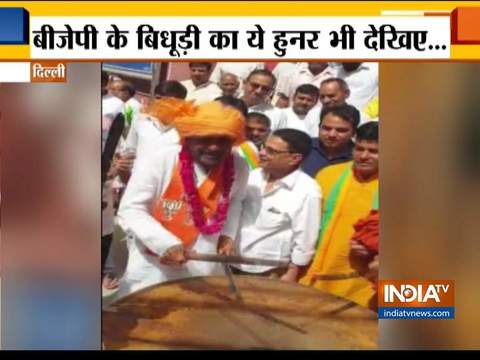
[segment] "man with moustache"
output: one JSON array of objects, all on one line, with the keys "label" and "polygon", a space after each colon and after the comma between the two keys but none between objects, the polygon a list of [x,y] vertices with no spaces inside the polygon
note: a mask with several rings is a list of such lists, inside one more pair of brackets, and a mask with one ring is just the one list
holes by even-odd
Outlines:
[{"label": "man with moustache", "polygon": [[315,177],[320,170],[329,165],[350,161],[352,158],[353,143],[351,139],[355,134],[358,124],[358,119],[355,115],[355,109],[349,105],[343,104],[343,105],[327,107],[323,108],[320,115],[321,119],[318,129],[318,137],[312,139],[312,150],[302,165],[302,169],[310,176]]},{"label": "man with moustache", "polygon": [[292,106],[283,110],[287,117],[287,121],[286,128],[291,128],[303,131],[313,137],[318,136],[318,127],[313,131],[309,131],[308,125],[305,119],[310,110],[317,104],[319,96],[319,90],[316,86],[309,84],[303,84],[296,89],[293,97]]},{"label": "man with moustache", "polygon": [[[331,78],[326,80],[325,80],[320,84],[319,93],[319,101],[318,106],[314,107],[307,115],[304,120],[305,125],[312,137],[318,137],[318,129],[320,121],[320,115],[323,108],[328,107],[349,104],[350,90],[346,82],[340,78]],[[359,110],[352,105],[352,111],[358,124],[360,124],[361,118],[361,114]]]},{"label": "man with moustache", "polygon": [[216,98],[222,95],[222,91],[217,84],[210,80],[209,79],[211,74],[213,63],[207,62],[190,62],[189,65],[190,75],[190,79],[182,81],[181,83],[187,90],[186,100],[191,100],[195,101],[195,104],[199,105],[206,102],[212,101]]},{"label": "man with moustache", "polygon": [[265,146],[260,152],[259,168],[251,171],[236,241],[238,254],[247,257],[254,257],[275,260],[286,260],[290,262],[289,268],[276,268],[272,266],[246,265],[234,265],[234,273],[254,275],[276,278],[288,282],[296,282],[302,267],[306,266],[312,259],[320,222],[320,211],[321,191],[315,181],[301,171],[300,164],[307,155],[310,149],[310,139],[308,135],[301,131],[293,129],[278,129],[267,140]]},{"label": "man with moustache", "polygon": [[285,128],[287,120],[286,116],[281,109],[277,108],[270,104],[269,99],[275,86],[276,80],[272,73],[268,70],[261,69],[252,71],[245,81],[244,86],[244,93],[241,98],[247,105],[249,109],[249,112],[257,112],[265,114],[270,119],[272,131],[278,129]]},{"label": "man with moustache", "polygon": [[360,277],[338,280],[319,280],[317,275],[340,274],[350,274],[355,270],[352,266],[349,257],[351,246],[351,240],[355,230],[354,226],[360,219],[364,219],[373,209],[378,209],[378,185],[379,163],[378,122],[369,122],[359,127],[356,134],[353,155],[353,162],[348,162],[327,167],[318,173],[316,179],[324,194],[324,200],[322,206],[322,228],[318,239],[315,257],[306,274],[299,282],[304,285],[311,286],[347,299],[367,308],[375,290],[367,279]]}]

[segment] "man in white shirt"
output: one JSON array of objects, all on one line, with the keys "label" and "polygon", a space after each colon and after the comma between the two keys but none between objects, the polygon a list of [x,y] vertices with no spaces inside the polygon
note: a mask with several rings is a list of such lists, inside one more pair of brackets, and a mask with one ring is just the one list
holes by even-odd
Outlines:
[{"label": "man in white shirt", "polygon": [[212,101],[216,98],[222,95],[222,91],[216,83],[209,80],[213,63],[205,62],[189,62],[190,75],[190,79],[182,81],[181,83],[187,90],[187,95],[186,100],[194,100],[197,105],[207,102]]},{"label": "man in white shirt", "polygon": [[[135,153],[137,157],[143,152],[155,151],[153,149],[171,145],[179,145],[179,136],[171,123],[166,119],[156,119],[151,115],[144,113],[134,119],[131,129],[125,141],[125,147]],[[173,98],[183,100],[187,95],[187,90],[179,81],[170,80],[161,83],[155,87],[154,93],[156,98]]]},{"label": "man in white shirt", "polygon": [[125,103],[125,107],[124,114],[125,115],[127,119],[131,116],[131,118],[130,123],[136,115],[138,115],[141,111],[142,105],[134,96],[136,92],[136,91],[132,84],[128,82],[126,82],[126,90],[128,93],[130,97],[129,98]]},{"label": "man in white shirt", "polygon": [[371,62],[367,63],[360,63],[350,62],[348,63],[342,63],[342,67],[338,73],[338,77],[342,78],[347,84],[350,91],[349,104],[355,106],[358,110],[363,111],[370,101],[374,99],[378,94],[378,63]]},{"label": "man in white shirt", "polygon": [[284,128],[286,125],[286,116],[281,109],[276,108],[269,103],[270,96],[275,86],[275,78],[269,70],[254,70],[247,78],[244,85],[244,93],[241,99],[246,103],[249,108],[249,112],[257,112],[265,114],[271,120],[271,129],[274,130]]},{"label": "man in white shirt", "polygon": [[107,92],[106,96],[108,97],[111,96],[115,96],[112,91],[112,84],[113,86],[116,81],[122,81],[122,78],[119,76],[115,74],[109,74],[111,75],[106,75],[108,76],[107,83],[105,87],[105,88]]},{"label": "man in white shirt", "polygon": [[124,134],[127,135],[130,129],[133,119],[137,117],[141,110],[142,105],[135,97],[136,90],[134,86],[131,82],[123,80],[116,80],[112,82],[110,90],[111,94],[124,102],[123,114],[125,118],[126,124]]},{"label": "man in white shirt", "polygon": [[310,132],[305,119],[310,110],[317,104],[319,96],[319,89],[313,85],[309,84],[303,84],[298,87],[295,92],[292,103],[292,107],[283,110],[287,117],[287,121],[286,128],[296,129],[307,133],[309,136],[314,137],[318,134],[318,128],[316,133]]},{"label": "man in white shirt", "polygon": [[316,182],[299,169],[301,163],[310,151],[310,137],[303,132],[292,129],[281,129],[274,132],[267,140],[265,148],[260,151],[260,167],[250,173],[248,183],[247,194],[243,203],[243,208],[237,240],[237,253],[242,256],[268,259],[273,260],[286,260],[291,261],[288,269],[275,268],[270,266],[246,265],[234,265],[234,272],[238,274],[254,274],[266,276],[277,275],[284,281],[293,282],[297,280],[301,267],[308,265],[314,254],[316,242],[320,225],[321,191]]},{"label": "man in white shirt", "polygon": [[[153,101],[143,110],[145,111],[134,118],[131,128],[126,139],[122,142],[117,155],[119,178],[116,183],[120,193],[127,183],[136,160],[144,154],[148,155],[154,152],[162,151],[165,147],[179,144],[179,136],[169,119],[162,116],[158,118],[154,107],[155,101]],[[177,81],[167,81],[157,85],[154,91],[156,97],[163,99],[174,99],[170,102],[176,105],[175,100],[182,100],[186,95],[186,88]]]},{"label": "man in white shirt", "polygon": [[322,81],[336,76],[336,71],[330,67],[328,63],[322,62],[310,62],[308,63],[300,64],[296,69],[278,80],[278,85],[276,91],[278,98],[276,106],[284,108],[290,105],[296,89],[303,84],[311,84],[319,88]]},{"label": "man in white shirt", "polygon": [[[114,207],[117,204],[122,191],[130,178],[133,167],[138,158],[145,156],[150,156],[154,152],[165,151],[166,147],[179,144],[179,137],[177,132],[169,122],[169,120],[163,117],[160,120],[153,115],[143,113],[135,117],[130,130],[125,141],[120,143],[112,165],[118,178],[110,179],[104,193],[112,198],[107,197],[107,202],[108,206],[102,220],[102,228],[113,233],[114,221]],[[186,95],[186,89],[177,81],[167,81],[157,85],[154,91],[156,97],[164,99],[177,99],[182,100]],[[113,258],[114,259],[115,254],[111,251],[116,247],[111,247],[110,251],[105,263],[104,270],[104,277],[103,286],[107,289],[112,289],[118,287],[118,282]],[[116,191],[114,197],[113,188],[115,185]],[[110,243],[112,238],[110,234]]]},{"label": "man in white shirt", "polygon": [[[347,104],[351,93],[347,83],[342,78],[331,78],[323,81],[320,86],[319,95],[320,105],[313,108],[308,114],[305,119],[305,124],[311,136],[315,138],[318,137],[318,132],[322,109],[327,107],[336,106]],[[359,110],[353,106],[350,106],[355,119],[359,122],[361,117]],[[347,105],[351,105],[349,100]]]},{"label": "man in white shirt", "polygon": [[[297,67],[299,67],[301,63],[291,62],[280,62],[276,64],[276,66],[272,69],[270,69],[275,77],[275,78],[279,80],[281,79],[288,78],[289,74],[295,71]],[[277,85],[273,95],[271,103],[277,105],[278,99],[278,85]],[[284,107],[285,107],[289,105],[285,105]]]},{"label": "man in white shirt", "polygon": [[260,69],[264,69],[264,63],[254,62],[217,62],[213,71],[210,77],[210,80],[215,83],[219,83],[222,75],[227,73],[234,74],[238,78],[242,85],[248,76],[252,71]]},{"label": "man in white shirt", "polygon": [[286,76],[292,72],[297,68],[298,64],[299,63],[291,62],[280,62],[273,68],[272,72],[274,76],[278,79],[282,78]]},{"label": "man in white shirt", "polygon": [[257,153],[265,146],[265,143],[271,131],[271,123],[269,118],[265,114],[254,112],[250,112],[246,118],[245,133],[247,140],[251,141],[255,145]]},{"label": "man in white shirt", "polygon": [[157,283],[189,277],[222,274],[223,270],[219,263],[188,261],[188,252],[230,254],[234,251],[234,237],[237,232],[242,203],[248,178],[248,168],[244,160],[232,152],[232,146],[243,141],[244,117],[238,110],[223,105],[219,102],[210,102],[188,109],[183,105],[177,108],[169,107],[164,110],[169,111],[181,139],[181,145],[138,159],[120,205],[118,216],[120,226],[129,234],[128,245],[129,254],[127,268],[120,284],[119,297]]}]

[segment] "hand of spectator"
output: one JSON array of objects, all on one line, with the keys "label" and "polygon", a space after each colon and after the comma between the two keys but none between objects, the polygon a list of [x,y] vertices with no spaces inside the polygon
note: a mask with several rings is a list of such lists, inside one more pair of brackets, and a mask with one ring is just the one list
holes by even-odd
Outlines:
[{"label": "hand of spectator", "polygon": [[366,247],[357,241],[355,240],[351,240],[351,251],[353,256],[361,258],[365,258],[369,256],[371,254],[370,253]]},{"label": "hand of spectator", "polygon": [[184,249],[182,245],[178,245],[171,247],[165,252],[163,256],[159,257],[160,263],[164,265],[175,266],[179,266],[183,264],[187,261],[184,251]]},{"label": "hand of spectator", "polygon": [[110,180],[117,176],[118,174],[118,163],[116,158],[114,157],[111,162],[109,170],[107,174],[107,179]]},{"label": "hand of spectator", "polygon": [[233,240],[229,237],[224,235],[221,235],[218,240],[217,251],[218,255],[223,255],[230,256],[235,254],[235,244]]},{"label": "hand of spectator", "polygon": [[368,270],[365,275],[365,278],[371,282],[376,285],[378,283],[379,263],[378,255],[376,255],[372,261],[368,264]]},{"label": "hand of spectator", "polygon": [[286,273],[281,276],[280,279],[281,281],[286,282],[294,283],[297,282],[297,279],[299,271],[299,267],[291,263]]},{"label": "hand of spectator", "polygon": [[115,163],[117,167],[119,172],[131,172],[132,167],[133,169],[133,164],[136,157],[135,153],[128,153],[124,155],[119,155],[118,157],[114,158],[114,163]]},{"label": "hand of spectator", "polygon": [[349,255],[350,266],[357,271],[363,276],[368,270],[368,264],[371,259],[371,254],[367,248],[363,245],[357,241],[351,239],[351,247]]},{"label": "hand of spectator", "polygon": [[126,153],[120,155],[116,155],[114,158],[113,162],[114,162],[117,169],[117,173],[125,185],[128,181],[130,177],[132,168],[133,168],[134,161],[136,157],[134,152],[124,152]]}]

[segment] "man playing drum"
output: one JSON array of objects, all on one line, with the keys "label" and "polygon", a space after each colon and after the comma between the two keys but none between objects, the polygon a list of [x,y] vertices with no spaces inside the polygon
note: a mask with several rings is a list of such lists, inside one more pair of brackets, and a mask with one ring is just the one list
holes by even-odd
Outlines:
[{"label": "man playing drum", "polygon": [[153,153],[138,160],[120,205],[118,215],[120,224],[127,233],[131,234],[128,238],[129,257],[125,274],[120,283],[119,297],[160,282],[190,277],[223,274],[222,264],[211,262],[187,261],[186,251],[231,255],[234,250],[233,238],[236,234],[248,177],[248,167],[243,159],[232,152],[232,146],[244,141],[244,117],[239,111],[215,101],[196,106],[191,104],[165,101],[164,105],[156,108],[172,117],[181,140],[181,146],[173,146],[160,153]]}]

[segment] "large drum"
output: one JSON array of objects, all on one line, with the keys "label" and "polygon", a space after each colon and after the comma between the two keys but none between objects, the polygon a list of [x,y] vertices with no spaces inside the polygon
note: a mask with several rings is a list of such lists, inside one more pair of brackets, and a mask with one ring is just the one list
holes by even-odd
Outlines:
[{"label": "large drum", "polygon": [[237,300],[226,277],[209,277],[193,278],[160,284],[132,294],[112,304],[103,314],[103,340],[105,349],[376,349],[378,324],[376,313],[334,296],[309,287],[256,277],[236,276],[235,281],[241,295],[241,300]]}]

